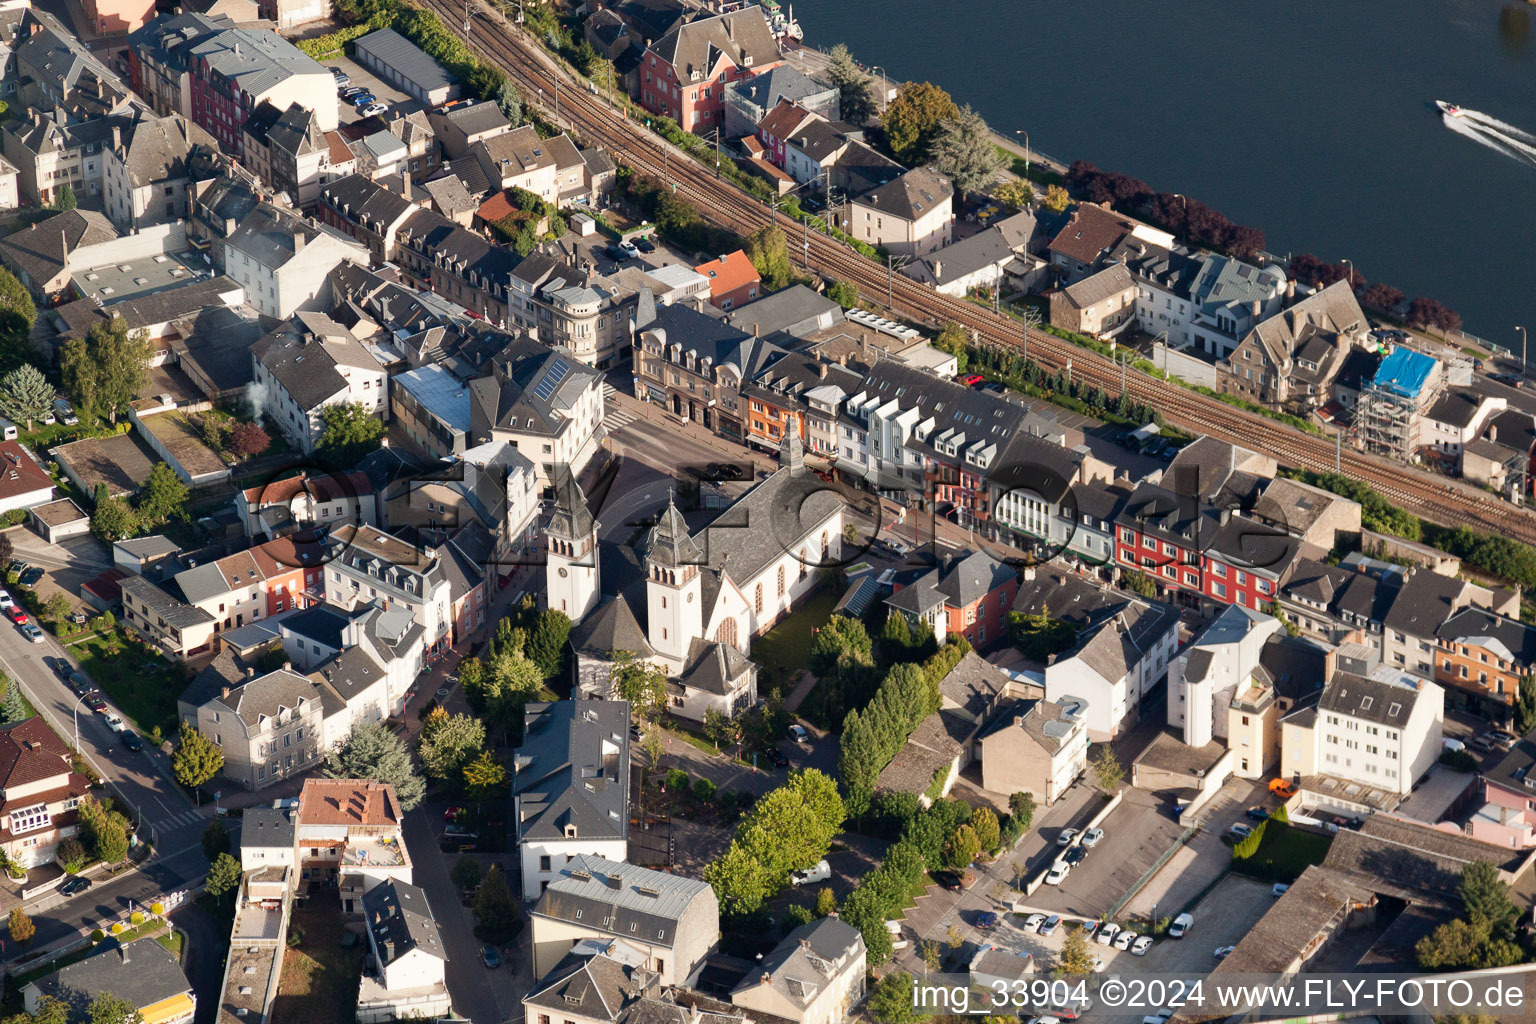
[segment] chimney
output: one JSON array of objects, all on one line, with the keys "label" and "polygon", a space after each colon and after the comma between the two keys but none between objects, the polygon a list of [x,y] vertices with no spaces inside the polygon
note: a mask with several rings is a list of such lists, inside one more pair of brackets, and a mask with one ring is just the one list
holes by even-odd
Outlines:
[{"label": "chimney", "polygon": [[760,325],[759,323],[754,322],[753,327],[753,337],[755,338],[759,337]]},{"label": "chimney", "polygon": [[1014,727],[1022,728],[1024,723],[1024,717],[1021,715],[1017,715],[1013,717]]},{"label": "chimney", "polygon": [[1296,285],[1294,279],[1288,279],[1286,286],[1285,295],[1288,300],[1294,298]]},{"label": "chimney", "polygon": [[1262,313],[1262,302],[1258,298],[1251,301],[1251,310],[1253,317],[1258,318]]},{"label": "chimney", "polygon": [[1490,425],[1488,432],[1488,439],[1492,442],[1497,442],[1497,425]]},{"label": "chimney", "polygon": [[221,687],[221,699],[228,698],[231,689],[227,686]]},{"label": "chimney", "polygon": [[285,660],[282,667],[284,671],[292,671],[292,666],[291,661]]},{"label": "chimney", "polygon": [[826,362],[818,362],[818,375],[819,379],[825,379],[828,372],[828,368]]},{"label": "chimney", "polygon": [[302,230],[296,230],[293,235],[293,248],[295,253],[301,252],[306,243],[306,238]]},{"label": "chimney", "polygon": [[408,169],[402,169],[402,193],[403,197],[410,201],[412,197],[411,176]]},{"label": "chimney", "polygon": [[1035,573],[1036,571],[1034,566],[1026,566],[1023,571],[1023,577],[1026,582],[1032,582],[1035,578]]},{"label": "chimney", "polygon": [[933,274],[936,280],[942,281],[942,273],[943,265],[941,260],[935,260],[934,265]]},{"label": "chimney", "polygon": [[119,951],[122,963],[129,963],[129,953],[127,944],[120,944]]},{"label": "chimney", "polygon": [[112,147],[115,152],[122,145],[122,135],[120,125],[113,125],[112,130]]},{"label": "chimney", "polygon": [[771,974],[765,971],[760,975],[760,984],[767,985],[771,983]]}]

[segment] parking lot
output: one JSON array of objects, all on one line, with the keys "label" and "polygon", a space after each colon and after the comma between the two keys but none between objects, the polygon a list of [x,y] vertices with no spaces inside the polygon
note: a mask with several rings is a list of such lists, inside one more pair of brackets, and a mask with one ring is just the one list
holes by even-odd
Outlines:
[{"label": "parking lot", "polygon": [[1044,885],[1024,901],[1030,907],[1092,919],[1101,918],[1145,874],[1181,833],[1181,827],[1160,810],[1161,801],[1156,795],[1142,790],[1126,789],[1120,804],[1103,823],[1105,837],[1059,885]]},{"label": "parking lot", "polygon": [[[385,116],[392,116],[396,108],[401,113],[409,113],[424,109],[420,102],[381,80],[370,71],[346,55],[340,55],[321,62],[327,67],[338,67],[350,77],[349,87],[358,86],[367,88],[378,100],[391,108]],[[343,128],[363,120],[349,100],[340,100],[340,123]]]},{"label": "parking lot", "polygon": [[1145,972],[1205,974],[1215,966],[1214,949],[1238,943],[1273,905],[1272,884],[1230,873],[1194,907],[1194,925],[1186,939],[1160,939],[1142,960],[1141,970]]}]

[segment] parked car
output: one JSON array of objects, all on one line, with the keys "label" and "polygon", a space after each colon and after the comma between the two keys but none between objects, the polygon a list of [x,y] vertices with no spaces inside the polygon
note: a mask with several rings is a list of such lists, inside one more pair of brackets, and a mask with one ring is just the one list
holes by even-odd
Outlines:
[{"label": "parked car", "polygon": [[27,640],[35,644],[44,643],[46,638],[42,630],[35,623],[29,623],[21,627],[21,631]]},{"label": "parked car", "polygon": [[57,890],[64,896],[72,896],[90,889],[93,884],[91,879],[77,875],[69,877]]},{"label": "parked car", "polygon": [[1250,836],[1253,831],[1252,827],[1242,822],[1232,824],[1225,834],[1224,839],[1230,843],[1234,843]]},{"label": "parked car", "polygon": [[34,587],[37,583],[41,581],[45,574],[45,570],[39,567],[30,567],[22,572],[19,576],[19,583],[29,588]]},{"label": "parked car", "polygon": [[1095,827],[1087,830],[1083,835],[1081,842],[1081,846],[1088,849],[1091,849],[1098,845],[1105,837],[1105,831],[1101,828]]},{"label": "parked car", "polygon": [[1234,951],[1236,947],[1234,944],[1215,948],[1214,957],[1219,960],[1224,959]]},{"label": "parked car", "polygon": [[1127,929],[1121,931],[1115,938],[1113,942],[1114,949],[1123,950],[1127,950],[1140,936],[1132,930]]},{"label": "parked car", "polygon": [[357,109],[361,117],[371,117],[385,114],[389,109],[387,105],[381,102],[375,101]]},{"label": "parked car", "polygon": [[137,734],[132,732],[124,731],[121,735],[120,739],[123,746],[130,751],[136,752],[142,750],[144,746],[143,742]]},{"label": "parked car", "polygon": [[73,668],[67,660],[63,658],[48,658],[47,661],[50,668],[62,682],[68,682],[73,671]]},{"label": "parked car", "polygon": [[822,859],[816,864],[804,871],[792,874],[791,879],[793,885],[800,886],[825,881],[831,877],[831,868],[826,860]]},{"label": "parked car", "polygon": [[1079,927],[1085,941],[1094,938],[1097,931],[1100,926],[1100,922],[1096,921],[1086,921]]},{"label": "parked car", "polygon": [[1256,822],[1261,822],[1267,820],[1269,816],[1269,812],[1265,807],[1249,807],[1245,812],[1245,817]]},{"label": "parked car", "polygon": [[1067,828],[1062,830],[1057,839],[1057,846],[1070,846],[1079,834],[1079,830],[1074,828]]},{"label": "parked car", "polygon": [[98,694],[92,694],[85,699],[84,703],[93,713],[103,714],[108,711],[108,706],[102,697]]},{"label": "parked car", "polygon": [[501,964],[501,957],[495,948],[490,945],[484,945],[482,949],[481,953],[484,966],[489,969],[497,969]]},{"label": "parked car", "polygon": [[1036,913],[1029,916],[1025,921],[1023,925],[1024,931],[1028,933],[1037,933],[1044,923],[1047,915]]},{"label": "parked car", "polygon": [[789,766],[790,762],[784,753],[776,747],[769,747],[765,749],[764,753],[768,761],[776,768],[785,768]]},{"label": "parked car", "polygon": [[336,84],[338,88],[349,86],[351,82],[350,76],[339,68],[330,68]]},{"label": "parked car", "polygon": [[614,260],[619,262],[623,262],[633,258],[638,252],[633,254],[616,243],[607,246],[603,251],[605,255]]},{"label": "parked car", "polygon": [[647,236],[638,236],[631,240],[634,245],[640,252],[648,254],[655,252],[657,247],[653,241]]},{"label": "parked car", "polygon": [[85,625],[88,621],[88,617],[86,613],[79,609],[75,609],[68,617],[68,621],[77,625]]},{"label": "parked car", "polygon": [[364,87],[358,86],[352,86],[348,87],[343,87],[338,91],[341,98],[349,100],[356,96],[366,94],[370,91]]},{"label": "parked car", "polygon": [[1141,936],[1135,940],[1130,949],[1133,955],[1140,956],[1145,956],[1152,946],[1154,941],[1152,937],[1148,936]]},{"label": "parked car", "polygon": [[962,373],[957,375],[955,379],[957,382],[967,386],[972,386],[981,382],[985,379],[980,373]]},{"label": "parked car", "polygon": [[27,614],[20,606],[14,604],[5,609],[5,613],[15,624],[19,625],[24,624],[30,620]]},{"label": "parked car", "polygon": [[14,605],[14,599],[6,592],[0,589],[0,611],[6,610]]},{"label": "parked car", "polygon": [[964,890],[969,881],[968,873],[964,874],[960,872],[944,870],[933,874],[935,881],[945,889],[954,892],[959,892]]},{"label": "parked car", "polygon": [[1277,898],[1284,895],[1290,888],[1289,884],[1283,883],[1275,883],[1272,887],[1271,893],[1272,897]]},{"label": "parked car", "polygon": [[105,720],[108,727],[111,731],[121,733],[126,731],[126,726],[122,718],[116,714],[108,712]]},{"label": "parked car", "polygon": [[72,671],[67,680],[71,688],[78,696],[82,696],[94,689],[93,681],[81,671]]},{"label": "parked car", "polygon": [[68,401],[62,398],[56,398],[53,403],[56,420],[70,426],[77,425],[79,421],[77,415]]},{"label": "parked car", "polygon": [[1522,387],[1523,383],[1523,378],[1517,374],[1509,373],[1499,373],[1491,375],[1492,380],[1517,388]]},{"label": "parked car", "polygon": [[1269,784],[1269,788],[1271,793],[1283,799],[1288,799],[1295,795],[1297,791],[1295,784],[1289,780],[1283,779],[1274,779]]},{"label": "parked car", "polygon": [[457,821],[448,823],[443,834],[445,838],[461,840],[478,840],[478,832],[474,829]]},{"label": "parked car", "polygon": [[788,731],[792,739],[797,743],[807,745],[810,743],[810,736],[807,730],[802,726],[798,724],[792,724],[788,727]]},{"label": "parked car", "polygon": [[624,252],[628,258],[638,258],[640,254],[638,246],[631,240],[617,242],[618,248]]},{"label": "parked car", "polygon": [[366,105],[377,101],[377,97],[371,91],[365,90],[350,97],[349,102],[356,108],[360,108]]},{"label": "parked car", "polygon": [[1040,930],[1040,934],[1044,936],[1048,936],[1052,934],[1057,930],[1061,923],[1061,919],[1059,915],[1052,914],[1047,917]]},{"label": "parked car", "polygon": [[1060,884],[1067,877],[1071,870],[1071,866],[1063,861],[1059,860],[1053,864],[1045,879],[1045,883],[1052,885]]},{"label": "parked car", "polygon": [[1142,1020],[1142,1024],[1166,1024],[1174,1015],[1174,1011],[1169,1008],[1163,1008],[1152,1014],[1144,1016]]},{"label": "parked car", "polygon": [[1086,857],[1087,851],[1083,846],[1080,845],[1070,848],[1062,858],[1063,862],[1070,867],[1076,867]]},{"label": "parked car", "polygon": [[979,914],[975,921],[975,925],[978,929],[987,930],[996,926],[999,920],[999,915],[995,912],[987,911]]},{"label": "parked car", "polygon": [[1119,926],[1111,922],[1106,922],[1099,929],[1094,940],[1101,945],[1111,945],[1121,930]]},{"label": "parked car", "polygon": [[1168,931],[1169,936],[1176,938],[1182,938],[1188,935],[1192,929],[1194,922],[1193,915],[1186,912],[1178,915],[1171,924]]}]

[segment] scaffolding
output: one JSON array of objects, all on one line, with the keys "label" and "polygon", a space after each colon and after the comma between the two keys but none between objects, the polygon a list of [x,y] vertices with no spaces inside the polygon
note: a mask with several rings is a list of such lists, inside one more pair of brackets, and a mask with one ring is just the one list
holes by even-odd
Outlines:
[{"label": "scaffolding", "polygon": [[1430,357],[1404,348],[1396,348],[1382,363],[1374,379],[1363,390],[1356,406],[1351,439],[1356,447],[1369,453],[1387,456],[1405,462],[1413,461],[1417,446],[1420,411],[1430,407],[1441,397],[1445,380],[1438,363]]}]

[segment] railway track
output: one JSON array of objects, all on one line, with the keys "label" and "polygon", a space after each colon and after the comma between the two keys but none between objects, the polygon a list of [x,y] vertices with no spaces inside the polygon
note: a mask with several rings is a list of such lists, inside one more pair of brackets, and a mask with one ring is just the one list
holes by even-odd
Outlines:
[{"label": "railway track", "polygon": [[[528,99],[536,95],[547,109],[558,99],[557,119],[571,126],[588,142],[608,147],[620,161],[661,182],[698,208],[706,218],[744,237],[767,223],[777,223],[791,238],[800,226],[700,166],[560,68],[551,56],[494,13],[478,12],[464,33],[463,8],[450,0],[423,1],[480,56],[505,71]],[[893,312],[934,326],[953,321],[972,331],[981,342],[1021,349],[1049,370],[1071,366],[1074,375],[1112,394],[1121,387],[1121,368],[1113,361],[1043,332],[1024,330],[1021,325],[961,299],[946,296],[888,270],[826,235],[811,233],[803,260],[823,276],[852,281],[864,298],[885,306],[888,292]],[[1536,544],[1536,517],[1461,482],[1346,449],[1337,455],[1340,473],[1368,484],[1391,502],[1416,516],[1446,526],[1465,526]],[[1335,470],[1335,444],[1129,369],[1123,378],[1128,396],[1159,411],[1169,424],[1262,451],[1289,467],[1327,473]]]}]

